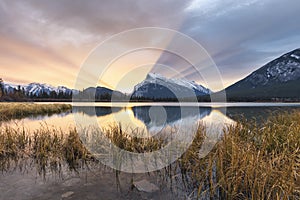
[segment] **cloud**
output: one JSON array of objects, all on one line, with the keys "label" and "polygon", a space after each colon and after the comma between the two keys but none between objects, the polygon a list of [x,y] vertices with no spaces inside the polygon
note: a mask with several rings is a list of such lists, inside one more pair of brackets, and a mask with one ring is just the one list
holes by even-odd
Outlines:
[{"label": "cloud", "polygon": [[[0,0],[0,39],[4,42],[0,42],[0,53],[6,62],[0,62],[0,70],[6,74],[10,74],[11,80],[17,80],[13,76],[13,70],[8,69],[7,65],[16,66],[20,63],[26,63],[27,69],[42,69],[45,65],[49,74],[54,74],[58,69],[66,73],[69,69],[71,74],[76,74],[83,60],[95,46],[112,35],[133,28],[154,26],[175,29],[193,38],[206,49],[218,66],[226,86],[242,78],[268,61],[288,51],[299,48],[300,32],[298,20],[300,16],[299,10],[300,1],[296,0],[285,1],[277,0],[244,0],[240,1],[230,0],[226,1],[218,0],[193,0],[189,1],[175,0],[156,0],[152,1],[144,0],[135,1],[131,0],[91,0],[87,1],[77,0],[38,0],[17,1]],[[176,59],[164,52],[158,61],[163,64],[172,66],[178,71],[184,72],[185,77],[201,82],[201,77],[193,76],[193,70],[183,62]],[[54,84],[71,84],[76,79],[75,75],[67,75],[72,81],[66,81],[63,77],[54,79],[60,83],[53,81],[50,76],[46,79],[39,78],[37,74],[35,79],[42,80]],[[29,81],[35,77],[23,77],[20,74],[19,79]],[[160,70],[156,67],[154,71],[168,74],[165,69]],[[139,43],[138,38],[127,43]],[[121,45],[116,44],[116,48],[121,48]],[[44,66],[37,66],[40,62]],[[39,76],[45,76],[42,72]]]},{"label": "cloud", "polygon": [[[2,9],[6,14],[3,18],[1,25],[8,26],[14,20],[14,33],[23,34],[22,37],[31,37],[24,35],[24,32],[35,32],[34,39],[41,37],[45,37],[61,39],[61,41],[68,40],[71,36],[82,42],[89,36],[95,39],[104,38],[122,31],[133,28],[149,26],[160,26],[172,28],[176,28],[180,23],[184,17],[185,12],[184,9],[188,5],[188,1],[175,0],[171,2],[167,0],[154,1],[133,1],[131,0],[121,1],[101,0],[103,1],[93,0],[86,1],[78,0],[71,0],[51,1],[43,0],[39,1],[31,0],[26,1],[6,1],[2,2]],[[42,35],[37,35],[37,32]],[[8,20],[3,19],[8,18]]]},{"label": "cloud", "polygon": [[299,47],[300,36],[300,29],[296,19],[300,16],[298,9],[300,6],[300,2],[295,0],[287,2],[277,0],[271,1],[270,0],[262,1],[251,0],[245,1],[227,1],[215,0],[211,1],[201,0],[196,0],[186,9],[190,11],[185,21],[179,30],[184,33],[190,36],[201,44],[207,50],[214,60],[219,68],[224,80],[225,84],[228,85],[244,77],[267,62],[284,53]]}]

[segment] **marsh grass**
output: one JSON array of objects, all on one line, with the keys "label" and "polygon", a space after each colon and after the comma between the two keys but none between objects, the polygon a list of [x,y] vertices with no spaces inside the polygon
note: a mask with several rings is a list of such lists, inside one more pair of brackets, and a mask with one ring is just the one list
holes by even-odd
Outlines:
[{"label": "marsh grass", "polygon": [[197,153],[201,143],[194,142],[194,143],[182,158],[180,167],[184,169],[192,179],[194,184],[198,185],[198,195],[204,197],[214,199],[300,199],[300,112],[278,114],[271,117],[262,124],[258,125],[254,120],[250,121],[243,120],[236,125],[228,127],[224,132],[223,138],[218,143],[210,154],[203,159],[197,158]]},{"label": "marsh grass", "polygon": [[35,115],[49,114],[60,113],[66,111],[71,110],[72,106],[69,104],[45,104],[25,103],[0,103],[0,121],[6,120],[23,118],[28,116]]},{"label": "marsh grass", "polygon": [[142,132],[137,129],[133,130],[127,130],[126,128],[125,132],[120,125],[113,125],[101,131],[104,133],[105,137],[110,139],[110,142],[117,146],[118,148],[123,149],[127,151],[135,153],[139,153],[152,152],[160,149],[167,143],[165,139],[161,136],[149,137],[143,138],[145,137],[139,137],[139,135],[145,135]]},{"label": "marsh grass", "polygon": [[60,130],[56,129],[51,129],[46,126],[41,126],[41,128],[36,130],[32,133],[28,132],[24,129],[15,129],[7,126],[5,127],[1,127],[0,132],[0,170],[4,171],[8,171],[12,169],[20,168],[21,171],[23,167],[35,167],[38,173],[44,176],[48,170],[59,174],[66,163],[70,170],[76,170],[81,167],[83,167],[94,158],[88,152],[80,140],[78,135],[75,129],[70,129],[68,133],[64,133]]},{"label": "marsh grass", "polygon": [[[180,175],[182,185],[189,191],[193,191],[195,198],[208,199],[300,199],[300,112],[276,114],[258,125],[255,120],[242,120],[235,125],[224,128],[223,136],[210,153],[204,158],[199,158],[199,152],[206,137],[205,127],[201,124],[192,144],[180,159],[164,169],[157,172],[163,179],[173,180],[174,176]],[[43,175],[49,170],[55,173],[60,172],[63,166],[67,165],[70,170],[75,170],[97,162],[93,156],[84,146],[76,130],[71,128],[67,133],[45,126],[31,133],[22,128],[16,129],[2,126],[0,130],[0,170],[4,171],[26,165],[21,162],[29,159],[39,173]],[[154,151],[166,144],[164,138],[140,138],[123,130],[120,126],[115,125],[103,130],[105,136],[118,147],[133,152],[140,153]],[[117,177],[120,172],[116,172]]]}]

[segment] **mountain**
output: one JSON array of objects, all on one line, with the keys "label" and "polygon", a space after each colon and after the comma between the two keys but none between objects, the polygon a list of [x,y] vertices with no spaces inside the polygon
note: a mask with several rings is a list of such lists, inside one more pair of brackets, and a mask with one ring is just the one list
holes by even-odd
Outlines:
[{"label": "mountain", "polygon": [[200,85],[199,85],[192,81],[188,81],[183,79],[169,79],[159,74],[149,73],[145,80],[135,86],[131,98],[134,99],[170,99],[187,98],[195,96],[193,95],[200,96],[210,94],[211,92],[210,90]]},{"label": "mountain", "polygon": [[227,96],[228,100],[240,101],[247,100],[272,100],[276,99],[299,100],[300,98],[300,48],[283,55],[268,63],[252,73],[250,75],[225,89]]},{"label": "mountain", "polygon": [[121,92],[109,89],[104,87],[99,87],[99,86],[97,87],[90,87],[84,90],[83,91],[81,94],[81,98],[79,95],[79,99],[82,98],[88,99],[91,100],[95,100],[93,99],[100,100],[98,99],[107,100],[111,100],[111,98],[114,98],[119,99],[125,96],[124,95],[122,92]]},{"label": "mountain", "polygon": [[29,97],[49,97],[64,96],[68,96],[68,97],[72,96],[73,93],[78,93],[78,91],[77,90],[73,90],[66,87],[62,86],[55,87],[51,85],[38,83],[31,83],[27,85],[19,85],[4,83],[4,91],[8,94],[13,93],[18,90],[21,90],[24,94],[25,95]]}]

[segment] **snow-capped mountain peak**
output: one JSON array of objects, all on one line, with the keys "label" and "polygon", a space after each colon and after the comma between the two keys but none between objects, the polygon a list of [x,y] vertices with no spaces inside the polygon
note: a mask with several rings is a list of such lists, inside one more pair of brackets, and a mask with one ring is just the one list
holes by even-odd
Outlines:
[{"label": "snow-capped mountain peak", "polygon": [[153,73],[149,73],[146,78],[146,80],[150,81],[153,80],[158,82],[158,80],[159,80],[175,84],[188,88],[193,89],[195,89],[207,94],[209,94],[212,92],[209,89],[204,87],[205,86],[199,85],[194,81],[189,81],[185,79],[171,78],[169,79],[165,77],[160,74]]},{"label": "snow-capped mountain peak", "polygon": [[171,98],[186,97],[206,95],[212,93],[209,89],[197,84],[193,81],[189,81],[185,79],[171,78],[170,79],[163,76],[159,74],[153,73],[149,73],[146,77],[146,79],[140,83],[135,86],[134,91],[132,96],[135,97],[158,98]]}]

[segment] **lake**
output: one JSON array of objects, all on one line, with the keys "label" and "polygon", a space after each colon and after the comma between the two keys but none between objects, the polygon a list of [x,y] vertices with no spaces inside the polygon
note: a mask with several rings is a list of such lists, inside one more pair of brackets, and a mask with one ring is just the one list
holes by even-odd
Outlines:
[{"label": "lake", "polygon": [[[16,119],[5,122],[1,125],[12,127],[18,129],[23,128],[28,132],[33,132],[41,128],[58,130],[63,133],[67,133],[75,127],[84,146],[99,160],[105,165],[118,170],[129,173],[143,173],[162,169],[178,159],[188,148],[192,143],[198,129],[199,125],[204,125],[207,139],[204,142],[205,149],[201,152],[201,157],[205,157],[212,149],[222,136],[224,129],[229,127],[240,120],[256,120],[258,125],[274,113],[289,112],[300,108],[300,103],[200,103],[196,104],[192,103],[90,103],[74,103],[72,111],[64,112],[58,114],[48,115],[33,116],[20,119]],[[132,161],[122,160],[122,167],[116,165],[110,155],[105,149],[111,149],[111,140],[103,134],[117,127],[130,137],[163,139],[167,143],[171,143],[170,147],[160,151],[172,151],[171,148],[176,149],[176,153],[172,153],[173,158],[160,157],[164,152],[156,151],[161,155],[154,155],[150,154],[142,158],[130,152],[127,156],[131,157]],[[155,156],[161,159],[155,161],[155,166],[149,164],[145,168],[143,159],[153,160]],[[114,151],[120,152],[122,149],[115,147]]]},{"label": "lake", "polygon": [[[76,126],[76,123],[81,126],[89,126],[95,123],[94,119],[96,119],[99,126],[104,127],[115,124],[120,125],[124,128],[133,129],[140,129],[149,132],[157,131],[168,125],[178,125],[189,119],[193,119],[196,122],[212,123],[215,121],[223,121],[227,124],[231,124],[236,120],[240,119],[242,116],[246,119],[255,119],[262,120],[269,116],[274,112],[289,111],[300,108],[300,103],[196,103],[156,103],[73,103],[73,111],[50,115],[44,115],[28,117],[21,119],[16,119],[2,123],[3,125],[16,126],[22,126],[29,130],[33,130],[38,128],[42,125],[52,126],[64,130]],[[38,104],[49,104],[44,102]]]},{"label": "lake", "polygon": [[[248,120],[257,119],[258,122],[262,122],[268,117],[277,112],[290,112],[300,109],[300,103],[199,103],[197,104],[185,103],[80,103],[74,103],[72,111],[64,112],[59,114],[34,116],[2,122],[2,126],[8,126],[17,128],[22,127],[30,131],[34,131],[42,126],[49,128],[59,129],[63,132],[75,127],[79,130],[85,130],[89,127],[97,127],[104,129],[116,125],[120,126],[124,130],[133,133],[139,133],[138,137],[146,138],[153,137],[163,133],[170,132],[175,135],[178,133],[178,141],[186,141],[188,147],[193,139],[195,127],[202,124],[206,127],[208,142],[205,149],[198,154],[204,157],[212,149],[214,145],[220,138],[225,127],[233,125],[239,120],[243,119]],[[116,173],[109,167],[117,168],[110,163],[105,163],[107,167],[96,167],[92,169],[82,169],[78,171],[80,173],[67,173],[60,177],[49,173],[46,180],[38,176],[35,171],[29,168],[21,172],[17,170],[12,172],[6,173],[0,176],[0,193],[6,199],[59,199],[65,196],[74,196],[74,192],[77,199],[96,199],[100,196],[104,196],[110,199],[140,199],[141,195],[145,199],[171,199],[180,196],[185,196],[192,191],[177,188],[179,192],[175,192],[168,189],[165,186],[160,187],[160,191],[141,193],[135,190],[131,190],[132,180],[147,181],[159,186],[162,180],[158,178],[164,173],[164,164],[170,164],[172,160],[169,163],[161,162],[161,166],[156,169],[150,165],[146,167],[149,173],[145,173],[144,168],[136,168],[136,174],[126,173],[133,169],[128,166],[124,165],[121,170],[125,172],[118,176],[118,180],[114,178]],[[97,139],[82,133],[81,138],[83,142],[90,151],[96,155],[101,154],[94,146],[97,146]],[[171,131],[175,127],[181,131],[175,133]],[[170,184],[169,180],[165,184]],[[136,165],[139,165],[138,160]]]}]

